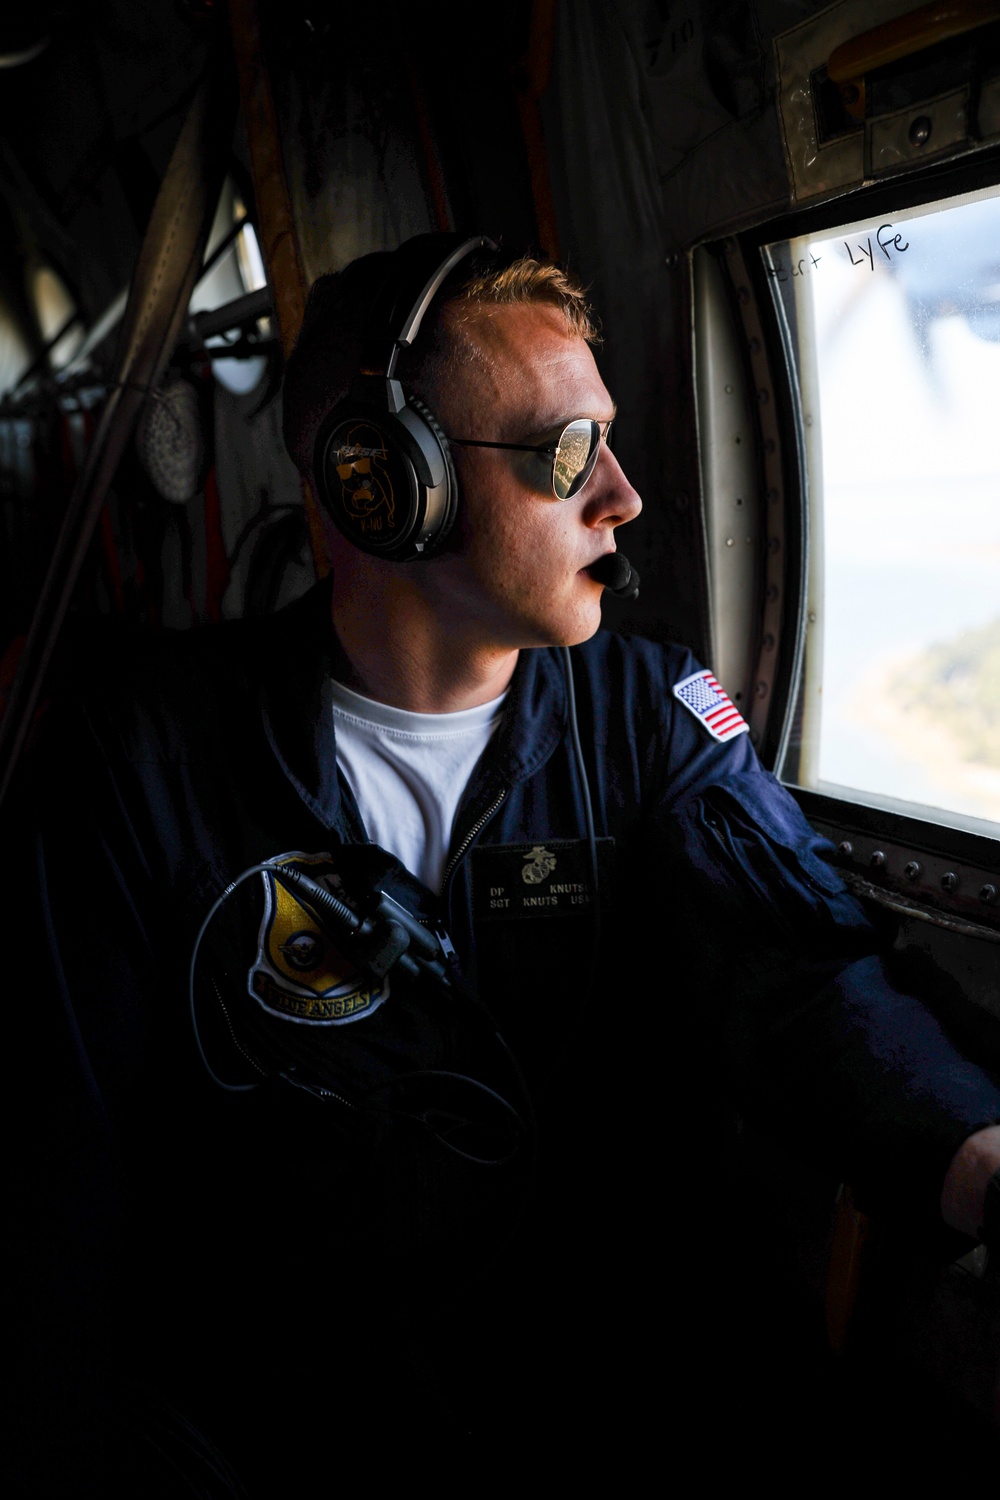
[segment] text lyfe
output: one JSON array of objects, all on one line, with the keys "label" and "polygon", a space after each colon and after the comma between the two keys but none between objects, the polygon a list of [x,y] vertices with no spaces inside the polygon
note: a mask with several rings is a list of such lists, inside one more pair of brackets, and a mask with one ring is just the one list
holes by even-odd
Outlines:
[{"label": "text lyfe", "polygon": [[[891,259],[890,251],[905,252],[909,247],[909,241],[905,244],[900,243],[902,237],[900,233],[889,235],[888,232],[894,227],[889,223],[880,226],[875,236],[877,246],[885,256],[887,260]],[[874,257],[871,236],[867,236],[865,243],[859,242],[854,247],[860,254],[856,260],[851,245],[845,240],[844,245],[853,266],[863,265],[866,257],[869,263],[869,269],[874,271]]]}]

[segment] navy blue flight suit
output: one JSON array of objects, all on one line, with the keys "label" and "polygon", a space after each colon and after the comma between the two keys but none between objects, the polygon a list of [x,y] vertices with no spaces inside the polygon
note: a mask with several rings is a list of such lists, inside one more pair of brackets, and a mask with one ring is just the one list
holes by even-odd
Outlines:
[{"label": "navy blue flight suit", "polygon": [[[685,650],[602,634],[571,652],[600,873],[600,921],[594,907],[580,775],[570,750],[562,659],[556,650],[523,651],[502,722],[462,798],[444,890],[434,894],[368,842],[352,795],[338,775],[328,681],[337,668],[326,584],[275,617],[167,638],[92,636],[79,648],[68,705],[52,713],[10,810],[19,852],[7,872],[9,1008],[16,1044],[18,1165],[23,1174],[25,1471],[84,1492],[86,1474],[168,1472],[148,1493],[199,1493],[184,1464],[207,1465],[226,1494],[225,1455],[251,1494],[307,1494],[317,1465],[347,1485],[461,1468],[467,1453],[572,1455],[582,1474],[608,1463],[626,1484],[629,1463],[664,1442],[663,1392],[644,1372],[650,1352],[688,1375],[691,1410],[701,1406],[699,1349],[726,1337],[703,1313],[725,1273],[706,1245],[739,1242],[725,1194],[737,1110],[747,1112],[854,1182],[882,1209],[931,1226],[945,1168],[963,1138],[1000,1114],[1000,1093],[985,1072],[960,1057],[925,1004],[893,984],[873,930],[791,797],[758,762],[746,734],[719,744],[671,692],[698,667]],[[250,867],[285,854],[331,874],[349,901],[383,890],[451,935],[459,976],[450,998],[391,974],[388,999],[347,1015],[267,948],[266,876],[244,878],[211,921],[199,954],[193,1030],[187,976],[196,935],[214,901]],[[440,1140],[470,1101],[502,1100],[488,1124],[502,1144],[478,1163]],[[443,1100],[430,1097],[443,1072],[474,1083]]]}]

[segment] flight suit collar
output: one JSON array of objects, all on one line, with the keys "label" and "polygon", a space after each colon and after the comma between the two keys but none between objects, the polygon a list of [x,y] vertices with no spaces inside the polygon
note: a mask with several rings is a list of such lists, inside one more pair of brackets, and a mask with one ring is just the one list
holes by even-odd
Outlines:
[{"label": "flight suit collar", "polygon": [[[344,823],[348,816],[344,793],[338,778],[331,683],[335,675],[336,643],[332,625],[332,578],[327,578],[290,606],[276,614],[265,629],[261,666],[261,711],[265,736],[283,771],[311,812],[328,828]],[[565,733],[566,693],[558,652],[548,648],[521,650],[501,724],[467,791],[472,797],[500,786],[511,787],[535,774],[549,758]]]},{"label": "flight suit collar", "polygon": [[565,686],[558,652],[551,648],[521,649],[504,715],[484,765],[496,781],[512,787],[534,775],[547,761],[564,735],[566,720]]}]

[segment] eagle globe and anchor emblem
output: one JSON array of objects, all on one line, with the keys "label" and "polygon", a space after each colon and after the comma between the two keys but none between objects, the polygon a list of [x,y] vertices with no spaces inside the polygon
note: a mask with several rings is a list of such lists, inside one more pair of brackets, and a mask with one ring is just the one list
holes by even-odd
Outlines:
[{"label": "eagle globe and anchor emblem", "polygon": [[556,866],[556,857],[543,846],[538,845],[532,848],[525,857],[527,861],[522,868],[521,875],[523,881],[530,885],[538,885],[552,873]]}]

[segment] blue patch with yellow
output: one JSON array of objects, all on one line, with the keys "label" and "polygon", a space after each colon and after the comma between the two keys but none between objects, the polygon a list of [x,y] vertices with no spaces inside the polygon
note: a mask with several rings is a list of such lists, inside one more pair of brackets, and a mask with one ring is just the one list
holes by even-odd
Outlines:
[{"label": "blue patch with yellow", "polygon": [[[357,969],[320,926],[311,910],[275,879],[271,871],[263,871],[264,908],[259,931],[256,959],[248,975],[248,992],[266,1012],[279,1018],[313,1026],[334,1026],[349,1023],[373,1014],[390,995],[388,978],[375,984]],[[272,863],[301,871],[350,905],[328,855],[294,852],[278,856]]]}]

